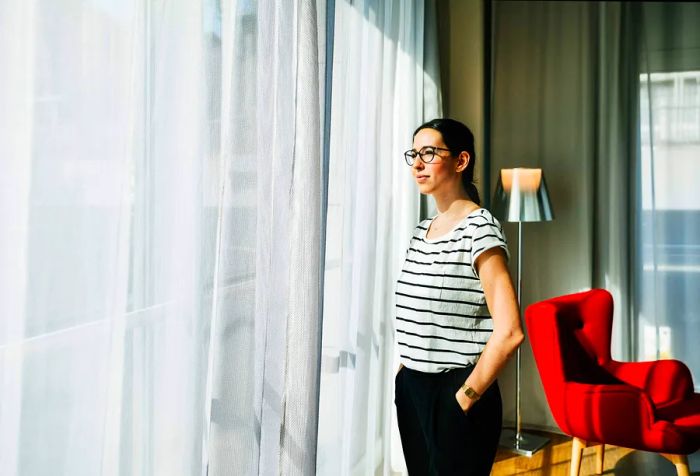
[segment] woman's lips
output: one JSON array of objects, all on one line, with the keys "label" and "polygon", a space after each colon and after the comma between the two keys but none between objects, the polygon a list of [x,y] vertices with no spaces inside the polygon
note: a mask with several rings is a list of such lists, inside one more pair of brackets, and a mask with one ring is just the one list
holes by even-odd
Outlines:
[{"label": "woman's lips", "polygon": [[419,183],[421,183],[425,182],[428,178],[430,176],[424,175],[420,175],[416,177],[416,181]]}]

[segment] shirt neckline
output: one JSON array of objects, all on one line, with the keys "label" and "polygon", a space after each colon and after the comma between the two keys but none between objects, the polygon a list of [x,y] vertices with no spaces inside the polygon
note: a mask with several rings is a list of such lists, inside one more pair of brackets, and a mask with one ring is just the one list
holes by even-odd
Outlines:
[{"label": "shirt neckline", "polygon": [[435,238],[429,239],[427,238],[427,234],[433,222],[438,215],[437,214],[431,218],[430,218],[427,226],[423,233],[423,240],[428,243],[434,243],[440,241],[445,238],[449,237],[455,233],[455,232],[469,217],[483,209],[483,207],[479,207],[474,210],[462,219],[448,232]]}]

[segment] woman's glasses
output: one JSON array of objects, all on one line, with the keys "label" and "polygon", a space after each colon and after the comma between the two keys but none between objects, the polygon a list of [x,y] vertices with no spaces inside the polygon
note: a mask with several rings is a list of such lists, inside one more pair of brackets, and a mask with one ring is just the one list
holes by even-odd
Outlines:
[{"label": "woman's glasses", "polygon": [[441,158],[443,157],[436,153],[436,151],[441,150],[445,151],[450,152],[450,150],[445,148],[441,148],[432,146],[425,146],[418,151],[411,149],[405,152],[404,153],[405,160],[408,165],[411,166],[414,164],[417,157],[420,156],[421,161],[425,163],[431,163],[436,156]]}]

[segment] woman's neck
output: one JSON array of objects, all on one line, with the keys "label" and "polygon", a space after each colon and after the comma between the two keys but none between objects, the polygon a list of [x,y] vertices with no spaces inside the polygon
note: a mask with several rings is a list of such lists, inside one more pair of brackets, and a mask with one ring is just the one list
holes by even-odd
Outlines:
[{"label": "woman's neck", "polygon": [[436,205],[439,217],[450,219],[463,217],[477,207],[477,205],[467,197],[463,196],[458,196],[451,199],[442,198],[439,202],[436,197]]}]

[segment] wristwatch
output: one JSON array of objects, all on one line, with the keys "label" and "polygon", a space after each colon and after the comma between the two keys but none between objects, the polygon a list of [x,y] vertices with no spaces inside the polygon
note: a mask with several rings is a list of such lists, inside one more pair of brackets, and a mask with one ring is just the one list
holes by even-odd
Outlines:
[{"label": "wristwatch", "polygon": [[466,386],[466,381],[461,387],[461,389],[467,397],[473,400],[477,400],[482,396],[471,387],[467,385]]}]

